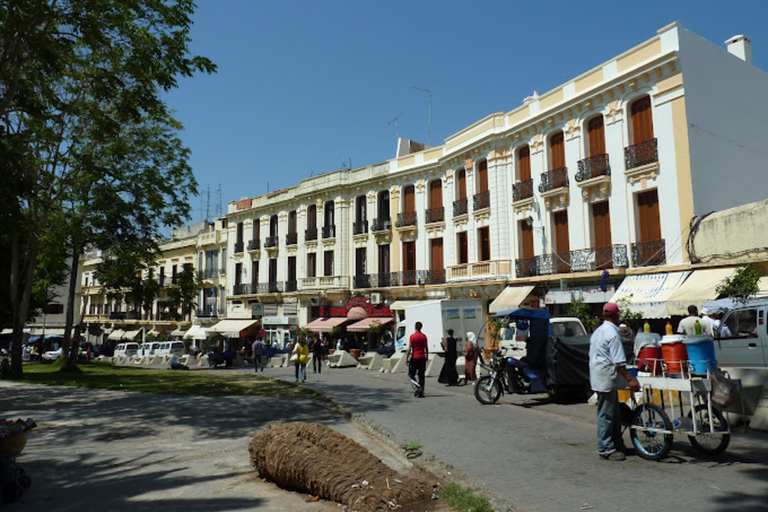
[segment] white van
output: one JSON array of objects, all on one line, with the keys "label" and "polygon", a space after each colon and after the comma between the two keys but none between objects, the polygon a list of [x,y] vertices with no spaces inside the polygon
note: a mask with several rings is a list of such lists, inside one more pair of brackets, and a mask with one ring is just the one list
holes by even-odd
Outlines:
[{"label": "white van", "polygon": [[715,343],[715,354],[718,365],[724,367],[764,368],[768,367],[768,333],[766,329],[768,314],[768,299],[756,299],[744,302],[735,302],[722,309],[721,323],[714,333]]},{"label": "white van", "polygon": [[118,344],[114,351],[114,356],[116,357],[120,356],[127,357],[132,357],[138,354],[139,348],[139,344],[136,342],[126,342]]},{"label": "white van", "polygon": [[138,355],[145,356],[151,356],[155,355],[156,351],[160,348],[161,342],[145,342],[141,344]]},{"label": "white van", "polygon": [[184,342],[180,341],[169,341],[167,342],[161,342],[159,348],[155,350],[154,355],[163,356],[173,356],[171,355],[182,356],[185,352],[186,348]]}]

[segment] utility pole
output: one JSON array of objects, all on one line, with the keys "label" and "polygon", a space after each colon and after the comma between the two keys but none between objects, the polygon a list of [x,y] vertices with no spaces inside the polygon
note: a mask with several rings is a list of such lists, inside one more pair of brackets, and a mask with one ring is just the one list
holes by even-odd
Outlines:
[{"label": "utility pole", "polygon": [[431,146],[431,137],[432,115],[432,89],[424,88],[416,86],[411,86],[412,88],[428,93],[428,146],[432,147]]}]

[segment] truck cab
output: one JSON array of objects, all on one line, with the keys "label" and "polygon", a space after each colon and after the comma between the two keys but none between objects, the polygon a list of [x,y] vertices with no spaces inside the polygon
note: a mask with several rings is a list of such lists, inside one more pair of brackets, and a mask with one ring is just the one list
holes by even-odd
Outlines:
[{"label": "truck cab", "polygon": [[766,329],[766,319],[768,315],[768,298],[742,302],[733,302],[730,306],[719,311],[714,315],[720,319],[720,324],[714,332],[716,358],[719,366],[726,367],[762,368],[768,367],[768,333]]}]

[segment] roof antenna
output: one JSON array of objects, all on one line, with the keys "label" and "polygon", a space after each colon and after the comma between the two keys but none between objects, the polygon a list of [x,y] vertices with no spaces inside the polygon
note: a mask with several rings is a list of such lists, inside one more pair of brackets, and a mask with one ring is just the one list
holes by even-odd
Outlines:
[{"label": "roof antenna", "polygon": [[429,106],[428,113],[428,144],[431,148],[431,138],[432,116],[432,91],[431,89],[415,86],[410,86],[414,89],[420,90],[428,94],[428,102]]},{"label": "roof antenna", "polygon": [[399,117],[406,111],[402,111],[394,117],[391,121],[387,123],[390,127],[394,122],[396,134],[396,137],[399,141],[399,128],[398,121]]}]

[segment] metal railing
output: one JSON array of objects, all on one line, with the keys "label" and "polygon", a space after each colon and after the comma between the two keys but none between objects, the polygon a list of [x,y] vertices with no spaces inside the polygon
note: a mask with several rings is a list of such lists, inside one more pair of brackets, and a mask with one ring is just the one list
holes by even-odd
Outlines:
[{"label": "metal railing", "polygon": [[634,267],[640,267],[662,265],[666,264],[665,247],[665,239],[641,243],[635,243],[631,244],[632,262]]},{"label": "metal railing", "polygon": [[309,228],[305,229],[305,241],[308,241],[317,240],[318,236],[318,232],[317,228]]},{"label": "metal railing", "polygon": [[336,234],[336,228],[335,223],[331,225],[323,226],[322,231],[322,236],[324,239],[327,238],[335,238]]},{"label": "metal railing", "polygon": [[453,202],[453,216],[455,217],[468,214],[468,201],[465,197],[464,199],[458,199]]},{"label": "metal railing", "polygon": [[234,252],[237,253],[242,253],[244,249],[244,243],[243,241],[239,241],[234,244]]},{"label": "metal railing", "polygon": [[431,223],[442,222],[445,220],[444,215],[444,207],[436,207],[438,208],[433,208],[425,210],[425,223]]},{"label": "metal railing", "polygon": [[611,174],[608,154],[601,154],[581,160],[577,162],[578,168],[575,178],[578,183],[600,176],[608,176]]},{"label": "metal railing", "polygon": [[298,283],[297,280],[289,280],[285,282],[285,291],[288,292],[293,292],[297,291],[298,287]]},{"label": "metal railing", "polygon": [[279,237],[276,235],[272,235],[274,236],[269,236],[265,238],[264,245],[265,248],[272,248],[277,247],[279,242]]},{"label": "metal railing", "polygon": [[242,283],[238,284],[233,284],[233,295],[251,295],[256,285],[250,283]]},{"label": "metal railing", "polygon": [[563,167],[559,168],[553,169],[542,174],[542,181],[539,187],[539,192],[543,193],[560,188],[569,186],[569,181],[567,171],[567,167]]},{"label": "metal railing", "polygon": [[391,277],[391,273],[385,272],[383,273],[375,273],[367,275],[370,288],[383,288],[391,286],[392,281]]},{"label": "metal railing", "polygon": [[435,270],[431,270],[425,271],[425,284],[444,284],[446,281],[446,269],[437,269]]},{"label": "metal railing", "polygon": [[248,242],[247,246],[247,250],[249,251],[253,251],[260,250],[260,240],[258,239],[253,239]]},{"label": "metal railing", "polygon": [[374,219],[371,228],[371,232],[376,232],[387,231],[391,229],[391,218],[387,217],[385,218],[378,218]]},{"label": "metal railing", "polygon": [[486,191],[484,192],[478,193],[473,196],[473,211],[481,210],[483,209],[490,208],[490,191]]},{"label": "metal railing", "polygon": [[294,232],[292,233],[287,233],[285,236],[285,242],[287,246],[293,245],[297,245],[298,241],[298,233]]},{"label": "metal railing", "polygon": [[515,263],[516,274],[517,278],[550,275],[560,273],[573,273],[620,268],[627,268],[629,264],[626,245],[616,245],[599,248],[591,248],[572,251],[565,253],[556,253],[541,255],[525,259],[517,259]]},{"label": "metal railing", "polygon": [[628,170],[645,165],[653,163],[658,161],[657,140],[655,138],[648,141],[625,148],[625,169]]},{"label": "metal railing", "polygon": [[518,201],[532,197],[533,197],[533,178],[528,180],[518,182],[513,185],[513,201]]},{"label": "metal railing", "polygon": [[221,273],[220,269],[212,268],[201,270],[197,272],[198,279],[214,279],[218,277]]},{"label": "metal railing", "polygon": [[358,289],[363,288],[371,288],[371,283],[370,274],[364,274],[362,275],[355,275],[353,278],[353,287]]},{"label": "metal railing", "polygon": [[197,308],[195,313],[197,317],[202,318],[214,318],[218,317],[218,312],[215,306],[209,306],[202,308]]},{"label": "metal railing", "polygon": [[353,222],[353,234],[355,235],[359,235],[368,233],[368,227],[369,229],[368,220],[364,220],[360,222]]},{"label": "metal railing", "polygon": [[403,212],[397,214],[396,227],[415,226],[417,223],[417,212]]},{"label": "metal railing", "polygon": [[285,287],[285,283],[281,281],[273,281],[266,283],[259,283],[256,287],[256,293],[262,294],[271,293],[279,293],[284,291]]}]

